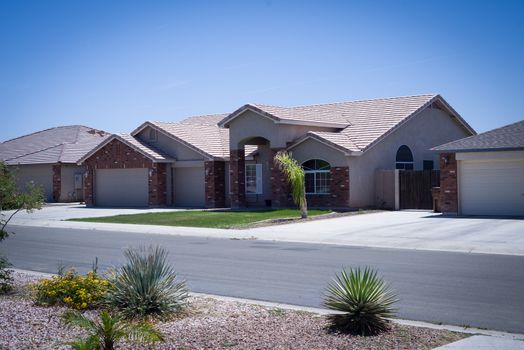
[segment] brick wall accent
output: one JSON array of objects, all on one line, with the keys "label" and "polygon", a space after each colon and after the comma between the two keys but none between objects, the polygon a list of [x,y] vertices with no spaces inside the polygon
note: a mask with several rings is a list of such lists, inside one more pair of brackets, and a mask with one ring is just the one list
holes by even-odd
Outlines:
[{"label": "brick wall accent", "polygon": [[149,206],[165,206],[167,198],[167,186],[166,179],[167,165],[164,163],[155,163],[151,160],[127,145],[118,140],[113,140],[99,150],[84,162],[86,170],[84,177],[84,199],[87,206],[92,206],[96,204],[96,199],[94,195],[94,177],[96,169],[142,168],[149,168],[149,177],[148,181],[149,189]]},{"label": "brick wall accent", "polygon": [[166,163],[153,163],[149,171],[149,177],[148,181],[149,185],[149,206],[154,207],[165,206],[167,202],[167,167]]},{"label": "brick wall accent", "polygon": [[205,204],[206,208],[225,208],[225,161],[207,161],[204,163],[205,167]]},{"label": "brick wall accent", "polygon": [[240,149],[236,150],[230,149],[230,199],[232,208],[242,208],[246,206],[245,187],[245,160],[244,149]]},{"label": "brick wall accent", "polygon": [[330,173],[331,178],[330,185],[330,193],[319,195],[310,194],[306,196],[309,207],[338,208],[349,208],[349,200],[350,196],[349,187],[349,167],[332,167]]},{"label": "brick wall accent", "polygon": [[283,148],[272,148],[271,151],[270,178],[271,188],[272,194],[271,198],[272,202],[272,207],[277,208],[294,206],[291,195],[291,188],[289,183],[284,173],[279,169],[278,165],[274,163],[274,158],[279,151],[283,150]]},{"label": "brick wall accent", "polygon": [[53,174],[52,178],[53,186],[53,198],[54,202],[58,202],[60,201],[61,193],[61,165],[59,162],[58,164],[54,164],[52,167]]},{"label": "brick wall accent", "polygon": [[442,213],[453,214],[458,214],[458,197],[457,164],[455,153],[440,153],[440,209]]}]

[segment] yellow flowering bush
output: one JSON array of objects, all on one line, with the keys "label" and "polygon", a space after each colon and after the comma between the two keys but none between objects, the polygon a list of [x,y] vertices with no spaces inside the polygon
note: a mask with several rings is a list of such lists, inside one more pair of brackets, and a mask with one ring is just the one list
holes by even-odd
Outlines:
[{"label": "yellow flowering bush", "polygon": [[49,278],[42,279],[32,285],[32,290],[36,304],[45,306],[58,305],[65,305],[74,309],[80,310],[94,307],[101,302],[107,293],[108,289],[110,283],[103,277],[91,271],[85,275],[79,275],[72,269],[63,274]]}]

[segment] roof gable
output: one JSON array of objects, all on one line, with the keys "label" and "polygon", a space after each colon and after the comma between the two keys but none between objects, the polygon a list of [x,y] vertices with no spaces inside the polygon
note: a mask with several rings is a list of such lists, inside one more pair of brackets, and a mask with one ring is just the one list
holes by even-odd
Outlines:
[{"label": "roof gable", "polygon": [[167,162],[173,162],[173,160],[166,154],[159,150],[128,134],[113,134],[103,142],[98,145],[89,152],[82,157],[78,162],[78,164],[81,164],[94,155],[100,150],[110,143],[115,140],[121,142],[146,157],[150,159],[154,162],[160,162],[158,163]]}]

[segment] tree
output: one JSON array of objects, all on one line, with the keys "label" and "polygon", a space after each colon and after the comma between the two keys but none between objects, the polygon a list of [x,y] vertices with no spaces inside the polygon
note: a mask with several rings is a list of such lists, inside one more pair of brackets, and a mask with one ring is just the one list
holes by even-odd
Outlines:
[{"label": "tree", "polygon": [[125,320],[122,316],[113,316],[105,310],[100,312],[97,319],[92,319],[85,316],[81,312],[71,310],[62,315],[66,324],[80,327],[85,331],[87,338],[77,340],[69,344],[75,349],[106,350],[113,350],[118,342],[124,339],[130,341],[143,342],[141,343],[152,344],[157,341],[164,341],[164,337],[162,333],[149,323],[145,322],[133,322]]},{"label": "tree", "polygon": [[279,151],[276,155],[274,159],[279,168],[286,176],[291,186],[293,202],[299,207],[302,218],[307,218],[308,214],[307,209],[307,203],[305,193],[305,172],[301,165],[293,158],[291,154],[285,151]]},{"label": "tree", "polygon": [[[41,187],[36,185],[32,182],[26,184],[25,188],[21,190],[16,183],[16,179],[5,163],[0,162],[0,241],[8,237],[9,234],[6,229],[6,226],[15,215],[22,210],[29,212],[33,211],[35,209],[41,209],[43,202],[43,192]],[[5,217],[4,210],[14,210]]]},{"label": "tree", "polygon": [[[9,236],[6,226],[17,213],[24,209],[30,212],[34,209],[40,209],[43,202],[43,192],[41,188],[32,183],[27,184],[25,190],[21,191],[17,186],[16,181],[14,176],[5,163],[0,162],[0,242]],[[13,278],[12,277],[12,270],[7,269],[11,266],[6,256],[0,255],[0,294],[6,293],[12,289]],[[5,218],[3,210],[14,210],[6,216]]]}]

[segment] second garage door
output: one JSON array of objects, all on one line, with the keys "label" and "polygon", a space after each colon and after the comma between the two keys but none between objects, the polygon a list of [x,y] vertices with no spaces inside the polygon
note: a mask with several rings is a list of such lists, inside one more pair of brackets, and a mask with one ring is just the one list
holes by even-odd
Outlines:
[{"label": "second garage door", "polygon": [[524,159],[518,157],[517,159],[497,160],[464,160],[460,161],[459,176],[460,177],[459,186],[460,190],[459,197],[461,208],[461,213],[465,215],[501,215],[524,216]]},{"label": "second garage door", "polygon": [[205,203],[204,167],[178,167],[174,169],[173,177],[174,175],[174,202],[175,206],[184,207],[204,207]]},{"label": "second garage door", "polygon": [[123,207],[143,207],[148,206],[148,169],[144,168],[131,168],[129,169],[102,169],[96,170],[95,189],[95,204],[98,206]]}]

